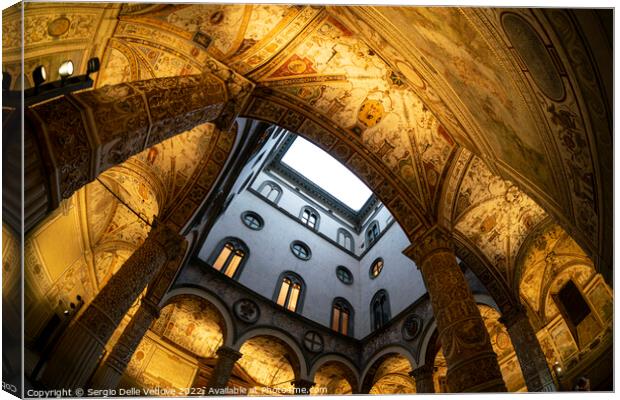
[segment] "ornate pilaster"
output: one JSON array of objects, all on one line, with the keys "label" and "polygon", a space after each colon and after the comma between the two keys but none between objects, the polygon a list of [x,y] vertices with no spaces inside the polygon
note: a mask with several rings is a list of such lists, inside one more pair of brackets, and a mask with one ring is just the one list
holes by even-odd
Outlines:
[{"label": "ornate pilaster", "polygon": [[511,309],[509,312],[505,312],[500,319],[507,329],[517,356],[529,392],[547,392],[556,391],[557,389],[547,363],[546,358],[523,306],[519,306]]},{"label": "ornate pilaster", "polygon": [[295,391],[294,394],[297,395],[309,395],[312,387],[315,386],[315,382],[303,379],[298,379],[291,382],[291,384],[295,387]]},{"label": "ornate pilaster", "polygon": [[241,353],[231,348],[222,345],[216,352],[218,358],[215,367],[207,385],[211,389],[222,389],[226,388],[236,361],[243,355]]},{"label": "ornate pilaster", "polygon": [[506,391],[496,356],[492,348],[489,336],[474,299],[461,270],[456,261],[450,234],[436,225],[427,231],[404,252],[415,261],[423,276],[429,295],[448,368],[447,376],[448,384],[454,392],[501,392]]},{"label": "ornate pilaster", "polygon": [[143,298],[139,307],[119,338],[109,355],[99,369],[92,380],[91,387],[97,389],[112,389],[116,388],[138,345],[155,319],[159,318],[159,308],[147,299]]},{"label": "ornate pilaster", "polygon": [[84,388],[96,367],[105,345],[124,316],[146,286],[167,261],[179,256],[185,239],[164,225],[155,221],[154,226],[145,241],[112,277],[78,319],[68,327],[66,332],[55,349],[41,379],[42,383],[48,388],[63,388],[67,389]]},{"label": "ornate pilaster", "polygon": [[416,393],[434,393],[433,370],[433,365],[424,365],[411,371],[410,371],[409,375],[415,380]]}]

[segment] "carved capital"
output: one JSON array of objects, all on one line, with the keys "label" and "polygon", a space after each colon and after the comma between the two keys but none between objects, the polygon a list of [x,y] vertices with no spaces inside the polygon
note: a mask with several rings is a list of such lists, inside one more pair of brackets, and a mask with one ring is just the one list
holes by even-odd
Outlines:
[{"label": "carved capital", "polygon": [[403,253],[414,261],[419,269],[428,258],[428,257],[437,252],[444,251],[454,253],[454,247],[451,233],[437,225],[436,225],[431,228],[419,236],[410,246],[405,249]]},{"label": "carved capital", "polygon": [[410,371],[409,374],[412,377],[417,381],[428,379],[432,379],[433,373],[433,366],[431,365],[426,364]]},{"label": "carved capital", "polygon": [[153,222],[153,227],[149,233],[147,241],[153,241],[163,248],[166,256],[167,260],[171,260],[177,257],[179,257],[184,247],[185,238],[178,233],[172,228],[163,223],[161,223],[156,218]]},{"label": "carved capital", "polygon": [[220,346],[216,352],[218,359],[232,361],[233,363],[237,361],[242,355],[243,354],[236,350],[226,346]]},{"label": "carved capital", "polygon": [[140,300],[140,305],[147,314],[154,319],[155,319],[159,318],[160,314],[160,307],[154,302],[150,298],[144,297]]},{"label": "carved capital", "polygon": [[291,382],[291,383],[296,389],[300,389],[302,393],[298,393],[301,394],[307,394],[314,385],[315,387],[315,382],[303,379],[298,379]]}]

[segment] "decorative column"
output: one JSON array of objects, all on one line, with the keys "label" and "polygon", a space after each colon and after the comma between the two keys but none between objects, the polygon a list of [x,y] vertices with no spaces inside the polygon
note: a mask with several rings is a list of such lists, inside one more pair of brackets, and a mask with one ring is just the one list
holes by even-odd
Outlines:
[{"label": "decorative column", "polygon": [[241,353],[229,347],[221,346],[216,352],[218,358],[214,369],[207,385],[208,389],[224,389],[226,388],[236,361],[243,355]]},{"label": "decorative column", "polygon": [[75,322],[69,326],[53,352],[43,372],[41,383],[49,389],[69,389],[84,388],[96,368],[105,346],[124,316],[146,286],[167,261],[176,257],[184,245],[185,239],[163,224],[158,224],[156,219],[152,229],[144,243],[134,252],[118,271],[101,290],[91,303]]},{"label": "decorative column", "polygon": [[110,353],[93,378],[90,386],[95,389],[115,389],[118,385],[123,374],[135,351],[149,328],[152,324],[159,316],[159,308],[153,303],[146,298],[143,298],[139,306],[128,325],[127,325]]},{"label": "decorative column", "polygon": [[41,164],[45,168],[29,168],[29,173],[25,175],[25,187],[36,187],[37,191],[25,192],[25,204],[29,206],[26,214],[37,213],[28,219],[28,227],[32,227],[58,206],[61,200],[68,198],[77,190],[97,177],[104,171],[123,162],[132,156],[164,140],[208,122],[213,123],[226,132],[231,126],[256,85],[213,59],[204,64],[205,73],[200,74],[159,78],[109,85],[77,93],[70,93],[56,99],[29,107],[25,111],[25,143],[35,143],[27,154],[27,160],[32,159],[35,167]]},{"label": "decorative column", "polygon": [[310,390],[314,385],[315,387],[315,382],[303,379],[298,379],[291,382],[291,384],[294,385],[295,389],[294,395],[308,395],[310,394]]},{"label": "decorative column", "polygon": [[448,367],[447,378],[449,387],[455,392],[503,392],[507,390],[487,331],[475,301],[462,272],[456,261],[450,234],[437,225],[426,232],[405,250],[405,254],[415,261],[422,274],[430,299],[437,325],[438,333]]},{"label": "decorative column", "polygon": [[434,387],[433,376],[433,365],[424,365],[411,371],[409,374],[415,381],[416,393],[435,393]]},{"label": "decorative column", "polygon": [[516,354],[529,392],[551,392],[557,390],[552,374],[548,366],[546,358],[523,306],[519,305],[508,312],[503,314],[500,320],[506,327],[510,336]]}]

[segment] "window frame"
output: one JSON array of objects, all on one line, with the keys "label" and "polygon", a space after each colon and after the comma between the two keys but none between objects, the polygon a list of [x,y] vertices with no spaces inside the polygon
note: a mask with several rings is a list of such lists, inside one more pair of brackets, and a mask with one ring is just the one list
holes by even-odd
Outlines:
[{"label": "window frame", "polygon": [[[299,240],[293,240],[290,245],[290,249],[294,256],[299,259],[303,261],[307,261],[311,259],[312,255],[312,253],[310,247],[305,243]],[[305,258],[296,253],[296,246],[302,247],[307,254]]]},{"label": "window frame", "polygon": [[[266,200],[274,204],[278,204],[282,196],[283,192],[281,186],[271,180],[267,180],[262,182],[258,189],[258,193]],[[274,190],[278,193],[273,201],[269,197]],[[263,194],[263,189],[268,186],[271,188],[267,195]]]},{"label": "window frame", "polygon": [[[342,265],[338,265],[335,270],[336,274],[337,277],[339,281],[346,285],[352,285],[354,281],[354,278],[352,272],[346,267]],[[349,276],[350,280],[349,282],[346,282],[342,279],[341,278],[339,274],[340,271],[342,271]]]},{"label": "window frame", "polygon": [[[208,265],[217,272],[221,273],[231,279],[238,280],[250,256],[250,251],[248,247],[241,239],[234,237],[227,237],[219,242],[215,248],[216,250],[211,255],[208,261]],[[233,272],[229,275],[228,271],[232,264],[234,258],[239,252],[243,252],[241,259],[236,266]],[[223,263],[222,267],[218,269],[215,264],[222,255],[225,248],[231,248]]]},{"label": "window frame", "polygon": [[[331,330],[343,335],[348,336],[353,336],[354,321],[354,310],[351,304],[344,298],[341,297],[337,297],[332,301],[332,305],[330,317],[330,322],[329,326]],[[343,327],[343,310],[347,311],[348,318],[346,322],[346,331]],[[338,317],[338,329],[334,329],[334,325],[336,314]],[[336,313],[337,309],[339,310],[337,315]]]},{"label": "window frame", "polygon": [[[374,244],[376,243],[381,233],[380,226],[377,220],[373,220],[369,225],[365,231],[365,239],[367,248],[369,248]],[[371,239],[370,234],[372,234],[372,238]]]},{"label": "window frame", "polygon": [[[242,212],[240,216],[242,223],[248,228],[255,231],[259,231],[263,229],[264,225],[264,219],[259,214],[254,211],[250,210],[245,210],[247,211]],[[247,221],[244,219],[249,216],[250,216],[254,218],[258,221],[259,225],[257,227],[253,227],[246,223]]]},{"label": "window frame", "polygon": [[[317,231],[319,227],[320,221],[320,213],[312,207],[306,205],[301,208],[299,216],[301,223],[310,229]],[[312,223],[311,221],[314,216],[315,221]],[[306,212],[308,215],[307,220],[305,216]]]},{"label": "window frame", "polygon": [[[384,328],[389,322],[391,318],[390,302],[388,293],[386,289],[381,289],[376,292],[372,299],[370,303],[370,310],[371,332]],[[383,305],[381,309],[381,318],[382,319],[378,320],[376,315],[375,305],[382,296],[384,298]]]},{"label": "window frame", "polygon": [[[369,269],[369,275],[370,279],[375,279],[380,276],[385,266],[385,263],[383,257],[379,257],[374,260]],[[381,263],[381,267],[376,275],[374,275],[373,271],[376,264],[380,263],[379,262]]]},{"label": "window frame", "polygon": [[[272,299],[276,305],[290,312],[301,314],[304,302],[306,285],[302,277],[294,272],[290,271],[285,271],[280,274],[277,281]],[[289,304],[291,297],[293,284],[299,285],[299,290],[294,310],[291,310]],[[285,296],[284,304],[280,304],[278,303],[285,280],[289,280],[289,287]]]},{"label": "window frame", "polygon": [[[351,251],[354,251],[355,245],[353,236],[350,232],[343,228],[338,228],[337,233],[337,243],[342,247]],[[350,239],[350,244],[348,247],[346,239]],[[342,244],[340,238],[342,237],[343,238],[342,242]]]}]

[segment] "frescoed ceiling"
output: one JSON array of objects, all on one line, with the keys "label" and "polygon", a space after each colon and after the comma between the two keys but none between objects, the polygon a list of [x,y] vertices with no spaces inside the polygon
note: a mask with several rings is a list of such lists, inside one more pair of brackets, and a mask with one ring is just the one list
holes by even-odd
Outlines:
[{"label": "frescoed ceiling", "polygon": [[[556,224],[549,223],[543,229],[532,234],[522,252],[519,262],[520,273],[518,282],[520,294],[531,309],[542,317],[546,315],[548,319],[559,313],[553,301],[547,302],[547,297],[551,284],[559,275],[564,277],[554,284],[560,288],[570,277],[579,284],[584,285],[595,273],[590,259],[585,255],[583,251],[565,231]],[[549,309],[545,310],[545,303]]]},{"label": "frescoed ceiling", "polygon": [[[242,357],[236,362],[253,380],[257,382],[263,387],[282,390],[292,390],[291,382],[295,379],[295,375],[290,359],[291,355],[286,345],[278,339],[270,336],[257,336],[247,341],[242,345],[240,350]],[[260,393],[260,387],[255,389]]]},{"label": "frescoed ceiling", "polygon": [[384,360],[377,369],[373,381],[373,385],[369,394],[387,394],[416,393],[414,379],[408,375],[412,368],[408,360],[403,355],[394,355]]},{"label": "frescoed ceiling", "polygon": [[474,246],[482,252],[488,261],[501,275],[507,283],[513,281],[515,259],[522,243],[530,231],[541,221],[546,217],[546,213],[532,200],[515,185],[492,174],[479,157],[472,156],[462,175],[454,201],[451,219],[455,230],[465,237]]},{"label": "frescoed ceiling", "polygon": [[[349,368],[337,362],[327,362],[318,369],[314,378],[315,386],[311,387],[310,394],[350,394],[354,392],[352,387],[355,383],[350,376],[351,372],[346,370]],[[326,390],[326,392],[319,393],[319,390]]]},{"label": "frescoed ceiling", "polygon": [[160,316],[150,329],[157,334],[175,344],[182,347],[198,357],[216,357],[215,352],[223,342],[223,330],[224,323],[220,314],[211,304],[199,298],[188,296],[175,299],[173,303],[163,308]]},{"label": "frescoed ceiling", "polygon": [[[611,152],[600,150],[612,142],[608,119],[590,60],[575,55],[587,53],[572,24],[561,11],[395,7],[336,7],[273,5],[152,5],[84,4],[68,6],[60,4],[28,4],[32,12],[26,22],[26,73],[40,63],[52,68],[67,57],[73,59],[78,73],[84,72],[86,59],[97,54],[101,59],[101,70],[95,77],[95,87],[140,79],[200,73],[211,56],[257,83],[256,101],[247,106],[249,115],[291,126],[326,149],[364,179],[390,209],[410,236],[440,218],[440,204],[450,203],[446,223],[475,247],[510,288],[524,297],[535,311],[541,306],[534,289],[540,291],[547,277],[515,264],[526,238],[545,218],[553,218],[571,243],[585,250],[565,250],[572,254],[605,256],[603,243],[611,243],[605,210],[611,210],[608,182]],[[150,222],[156,213],[173,219],[174,205],[193,188],[219,133],[210,125],[202,125],[145,151],[107,172],[70,199],[37,230],[26,244],[33,279],[40,283],[29,296],[56,305],[62,293],[83,292],[86,297],[94,295],[146,236],[149,227],[110,194],[111,190]],[[47,251],[36,240],[49,228],[48,236],[77,238],[59,262],[45,261]],[[3,67],[17,74],[18,46],[14,41],[17,25],[3,23]],[[543,258],[531,249],[532,265],[543,266],[548,254],[564,255],[560,250],[545,248]],[[2,16],[16,19],[15,8]],[[519,286],[519,277],[529,284]]]},{"label": "frescoed ceiling", "polygon": [[[610,248],[600,251],[599,240],[611,232],[601,202],[605,202],[610,211],[612,197],[600,180],[610,178],[610,152],[600,149],[611,140],[610,117],[605,110],[605,92],[596,84],[606,78],[606,66],[599,75],[593,59],[574,56],[588,52],[569,16],[562,10],[442,8],[398,7],[376,7],[334,7],[329,10],[365,39],[408,83],[445,126],[457,142],[484,159],[494,173],[514,182],[554,216],[574,230],[582,247],[605,254],[609,263]],[[592,94],[594,107],[581,98],[584,93]],[[594,112],[590,119],[584,116]]]}]

